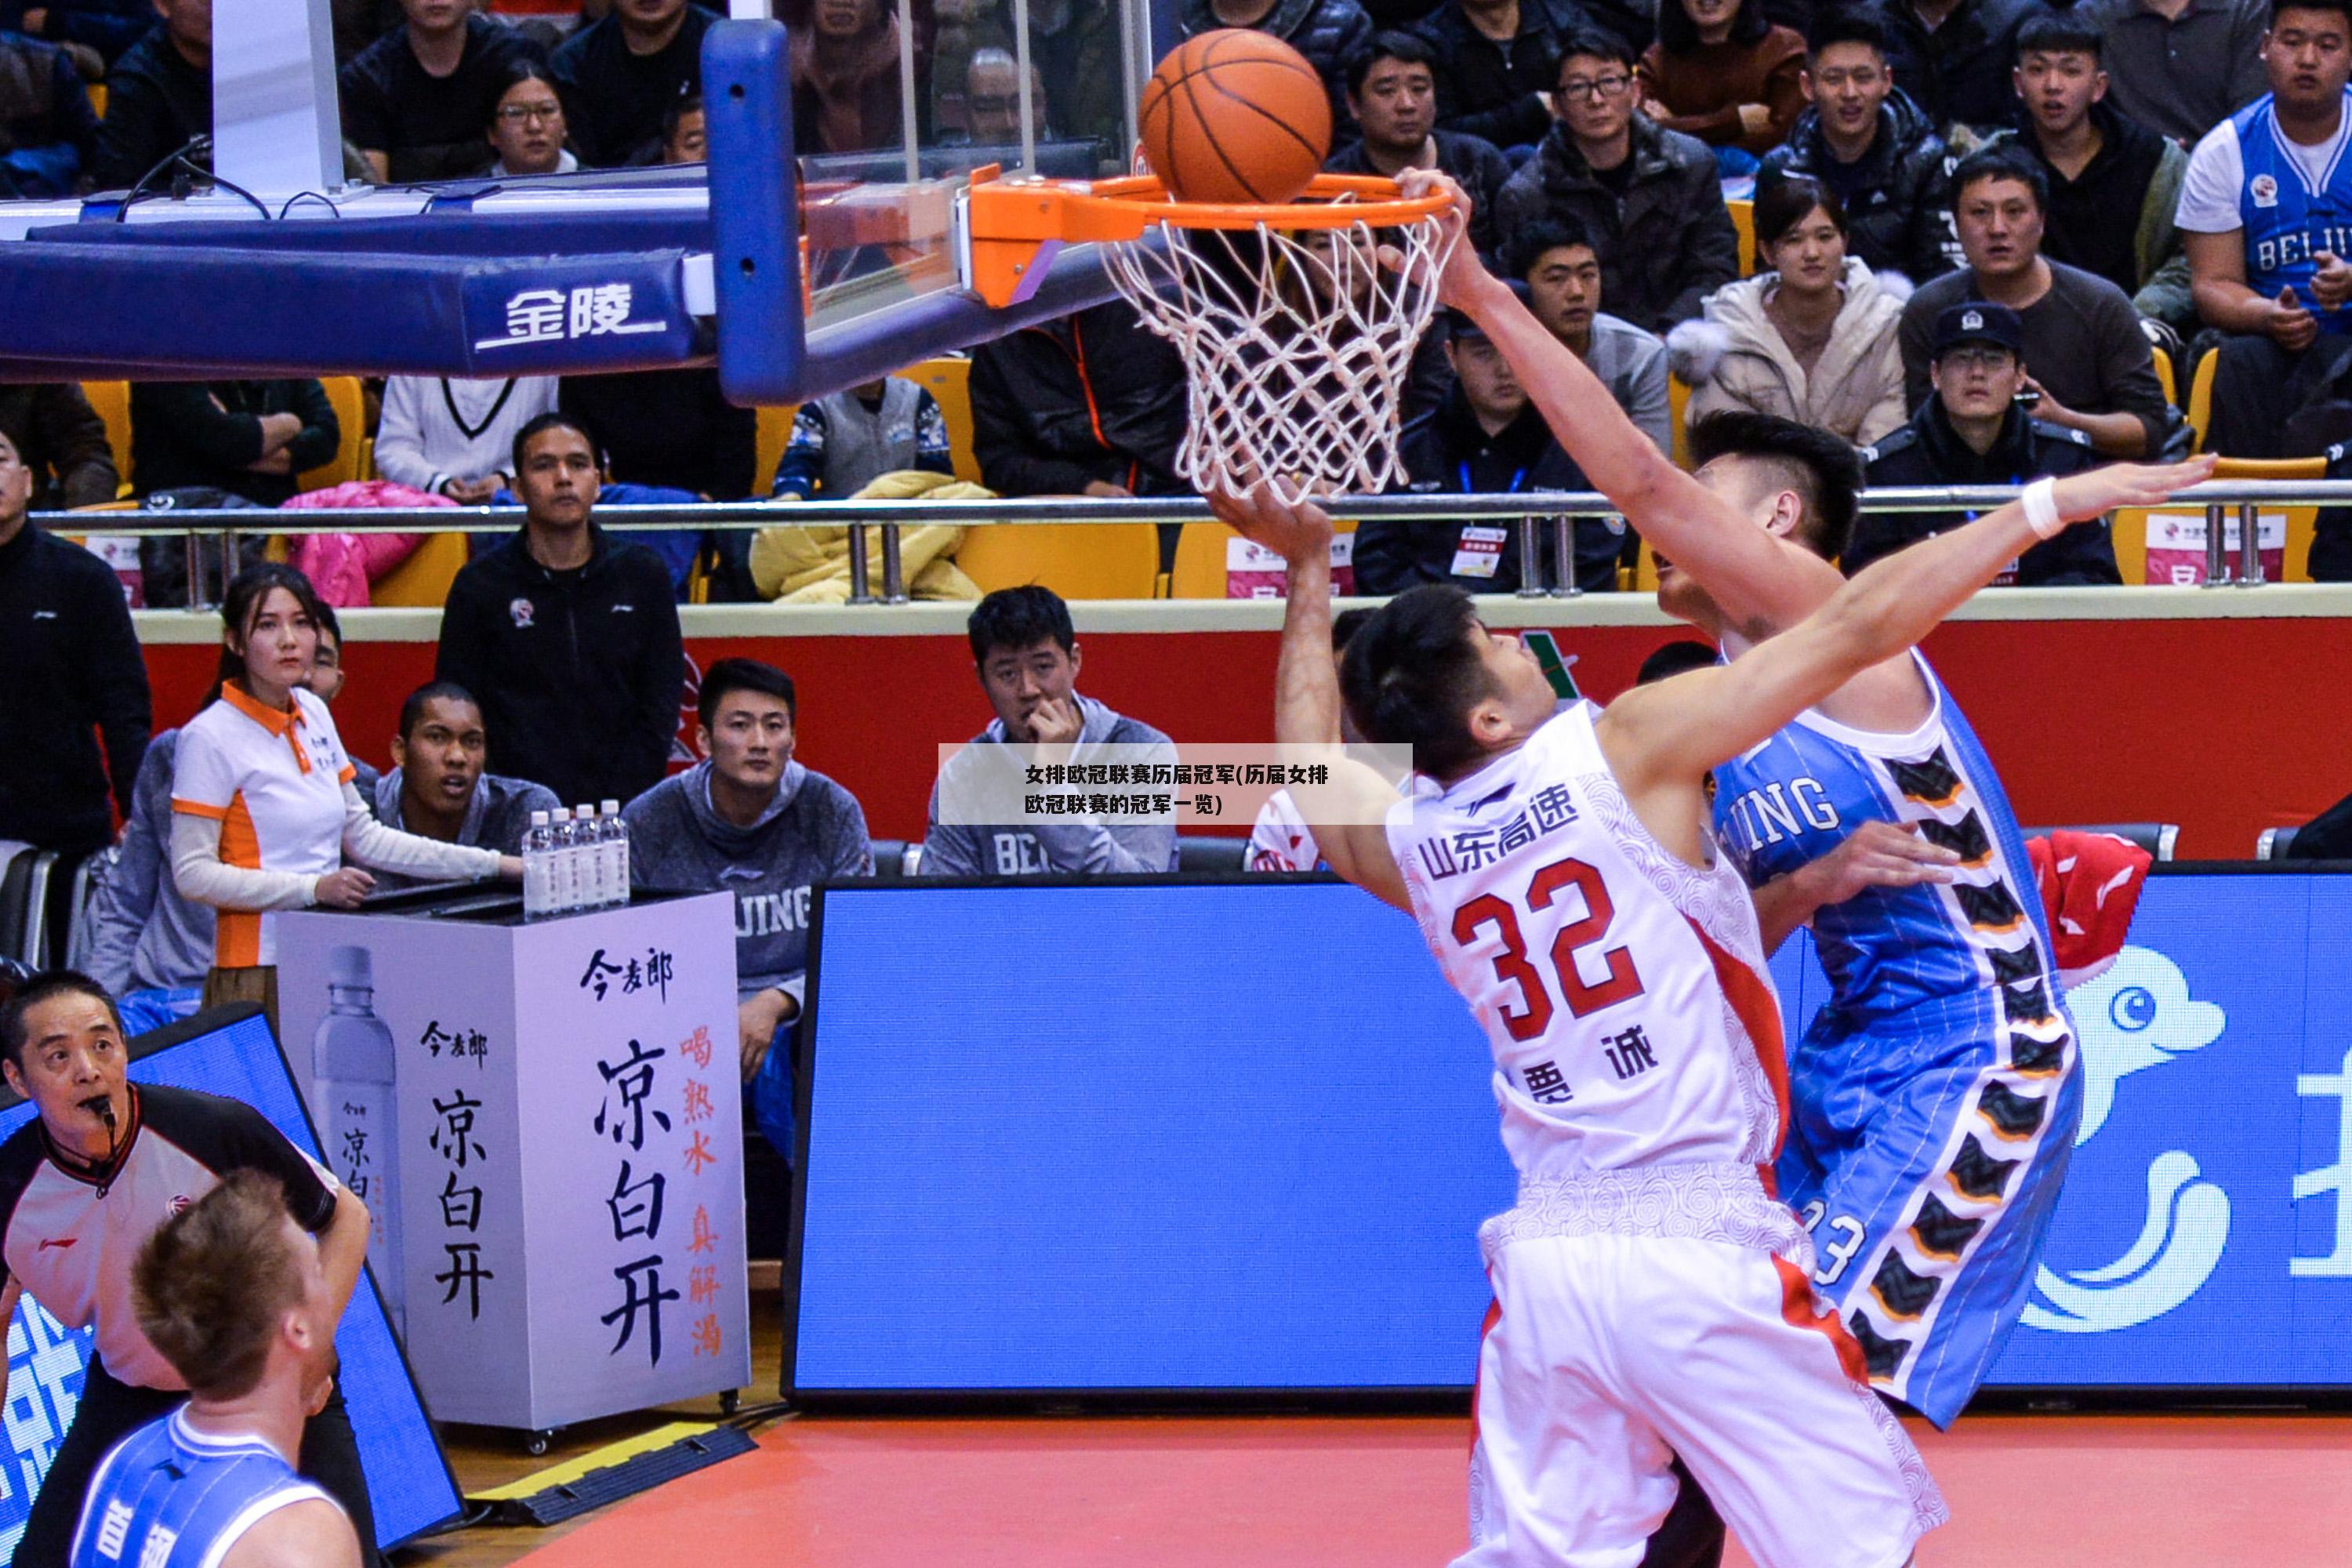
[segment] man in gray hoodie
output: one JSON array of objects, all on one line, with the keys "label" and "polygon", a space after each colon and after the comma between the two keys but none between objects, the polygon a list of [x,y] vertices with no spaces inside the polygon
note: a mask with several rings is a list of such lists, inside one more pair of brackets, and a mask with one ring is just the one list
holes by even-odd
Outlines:
[{"label": "man in gray hoodie", "polygon": [[[1074,691],[1082,659],[1067,605],[1052,590],[1034,584],[995,591],[985,597],[968,618],[968,633],[981,683],[997,716],[972,742],[1074,746],[1076,753],[1102,744],[1161,747],[1173,762],[1174,745],[1161,731]],[[944,877],[1171,873],[1177,869],[1176,835],[1172,825],[1109,826],[1089,818],[1013,826],[950,825],[940,821],[940,789],[935,783],[919,868],[922,875]]]},{"label": "man in gray hoodie", "polygon": [[623,812],[630,831],[632,879],[639,887],[673,891],[728,891],[736,900],[740,1059],[758,1126],[788,1163],[793,1157],[793,1079],[789,1032],[801,1015],[809,950],[808,923],[814,883],[872,874],[872,860],[865,816],[857,801],[840,784],[793,760],[797,701],[793,683],[782,671],[755,659],[726,658],[714,662],[699,684],[698,747],[709,759],[638,795]]},{"label": "man in gray hoodie", "polygon": [[[391,750],[396,766],[378,779],[370,797],[373,816],[384,826],[439,840],[520,854],[532,812],[556,810],[562,803],[551,790],[529,781],[486,773],[487,731],[479,704],[465,688],[452,681],[434,680],[412,692],[403,704]],[[379,891],[415,885],[418,879],[380,870],[375,873]]]}]

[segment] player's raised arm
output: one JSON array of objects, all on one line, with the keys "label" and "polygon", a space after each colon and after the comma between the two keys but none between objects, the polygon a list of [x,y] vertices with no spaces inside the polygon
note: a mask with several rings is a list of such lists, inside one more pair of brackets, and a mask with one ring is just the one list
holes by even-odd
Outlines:
[{"label": "player's raised arm", "polygon": [[[1443,302],[1472,318],[1502,353],[1559,441],[1586,476],[1657,550],[1691,575],[1720,607],[1731,626],[1754,642],[1810,615],[1837,591],[1843,578],[1828,562],[1754,525],[1727,500],[1676,467],[1629,418],[1606,386],[1576,354],[1551,334],[1502,281],[1490,275],[1469,245],[1456,242],[1437,284]],[[1398,176],[1406,195],[1452,190],[1461,205],[1450,223],[1465,222],[1468,199],[1441,173],[1407,169]]]},{"label": "player's raised arm", "polygon": [[[2120,507],[2153,506],[2210,475],[2214,460],[2210,455],[2170,466],[2116,465],[2030,486],[2025,497],[1965,526],[1885,557],[1845,584],[1827,604],[1800,624],[1731,663],[1628,691],[1610,707],[1599,724],[1605,752],[1629,794],[1645,785],[1689,782],[1767,739],[1864,668],[1892,657],[1917,642],[2025,549],[2065,527]],[[2046,507],[2040,528],[2028,518]]]},{"label": "player's raised arm", "polygon": [[[1331,653],[1331,584],[1329,559],[1333,531],[1329,517],[1312,503],[1287,508],[1262,489],[1247,494],[1213,493],[1207,498],[1216,514],[1244,536],[1282,555],[1286,562],[1286,612],[1276,672],[1276,733],[1281,744],[1335,748],[1341,743],[1341,695]],[[1392,786],[1360,763],[1333,766],[1328,785],[1292,785],[1291,792],[1326,860],[1336,873],[1402,910],[1411,905],[1383,825],[1386,810],[1398,797]]]}]

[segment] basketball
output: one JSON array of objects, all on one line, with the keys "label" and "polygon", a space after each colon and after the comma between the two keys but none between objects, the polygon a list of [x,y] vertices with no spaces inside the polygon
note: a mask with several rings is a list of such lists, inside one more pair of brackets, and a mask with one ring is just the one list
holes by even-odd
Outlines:
[{"label": "basketball", "polygon": [[1252,28],[1213,30],[1192,38],[1162,59],[1147,87],[1140,109],[1139,135],[1145,161],[1178,200],[1199,203],[1273,205],[1291,202],[1304,191],[1329,153],[1332,122],[1326,86],[1311,64],[1286,43]]}]

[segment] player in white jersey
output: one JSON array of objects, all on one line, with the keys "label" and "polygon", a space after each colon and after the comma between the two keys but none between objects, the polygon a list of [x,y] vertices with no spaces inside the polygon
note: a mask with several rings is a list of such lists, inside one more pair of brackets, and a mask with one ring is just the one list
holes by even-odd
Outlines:
[{"label": "player in white jersey", "polygon": [[1677,1490],[1668,1467],[1678,1453],[1762,1568],[1895,1568],[1946,1514],[1915,1448],[1864,1382],[1859,1348],[1812,1294],[1811,1242],[1768,1183],[1787,1113],[1780,1020],[1747,888],[1706,829],[1706,777],[1866,668],[1910,646],[2037,537],[2120,505],[2156,505],[2196,470],[2116,467],[2076,477],[1872,566],[1811,617],[1740,659],[1559,713],[1544,673],[1515,638],[1489,634],[1458,590],[1429,586],[1398,596],[1357,632],[1336,679],[1329,656],[1329,519],[1263,494],[1213,497],[1219,516],[1289,563],[1276,723],[1286,745],[1338,742],[1342,705],[1368,740],[1414,748],[1416,788],[1401,801],[1369,769],[1334,768],[1331,785],[1294,791],[1332,869],[1416,917],[1441,963],[1487,1029],[1506,1143],[1521,1174],[1520,1203],[1480,1232],[1497,1304],[1480,1353],[1471,1495],[1473,1544],[1460,1564],[1633,1568]]}]

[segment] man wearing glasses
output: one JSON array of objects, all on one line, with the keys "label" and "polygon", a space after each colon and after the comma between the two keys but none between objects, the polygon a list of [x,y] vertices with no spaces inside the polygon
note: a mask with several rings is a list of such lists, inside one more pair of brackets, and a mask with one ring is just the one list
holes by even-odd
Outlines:
[{"label": "man wearing glasses", "polygon": [[1571,216],[1597,239],[1602,261],[1602,293],[1614,315],[1655,334],[1700,314],[1704,296],[1738,277],[1738,242],[1721,192],[1714,152],[1695,138],[1664,129],[1636,111],[1632,49],[1609,32],[1579,28],[1565,40],[1553,101],[1554,123],[1532,159],[1510,179],[1496,202],[1496,231],[1505,234]]}]

